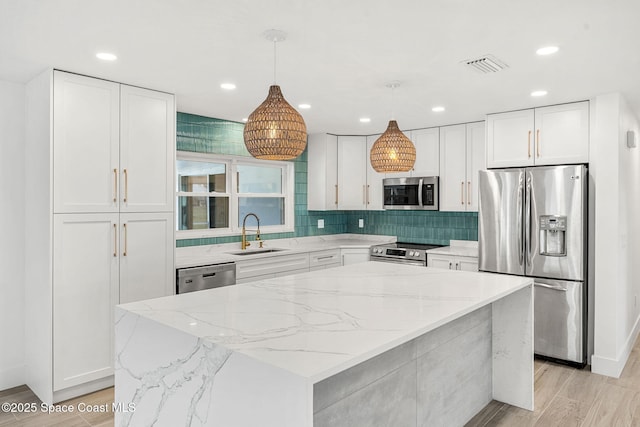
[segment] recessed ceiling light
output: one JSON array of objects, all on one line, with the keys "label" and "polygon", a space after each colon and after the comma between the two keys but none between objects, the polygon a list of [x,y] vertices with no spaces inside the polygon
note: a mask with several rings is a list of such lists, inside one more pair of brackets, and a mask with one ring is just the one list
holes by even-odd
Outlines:
[{"label": "recessed ceiling light", "polygon": [[96,57],[99,59],[107,61],[115,61],[117,58],[118,57],[114,54],[106,52],[101,52],[96,54]]},{"label": "recessed ceiling light", "polygon": [[539,90],[531,92],[531,96],[534,97],[539,97],[547,95],[547,91],[543,90]]},{"label": "recessed ceiling light", "polygon": [[363,117],[358,120],[362,123],[368,123],[372,120],[371,119],[367,117]]},{"label": "recessed ceiling light", "polygon": [[539,48],[536,52],[536,54],[541,55],[549,55],[558,52],[559,48],[556,46],[547,46],[545,47]]},{"label": "recessed ceiling light", "polygon": [[246,118],[242,118],[243,123],[244,122],[247,122],[248,120],[248,118],[244,117]]},{"label": "recessed ceiling light", "polygon": [[441,112],[445,111],[445,107],[441,106],[435,106],[437,107],[433,107],[432,110],[434,112]]},{"label": "recessed ceiling light", "polygon": [[310,109],[311,107],[311,105],[309,104],[300,104],[297,106],[301,109]]},{"label": "recessed ceiling light", "polygon": [[232,83],[224,83],[220,85],[221,88],[227,90],[231,90],[236,89],[236,85]]}]

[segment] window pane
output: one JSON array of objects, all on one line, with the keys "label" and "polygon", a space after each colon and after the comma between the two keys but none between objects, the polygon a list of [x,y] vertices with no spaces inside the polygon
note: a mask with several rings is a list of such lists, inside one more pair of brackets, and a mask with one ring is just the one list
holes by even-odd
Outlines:
[{"label": "window pane", "polygon": [[177,168],[179,191],[184,192],[226,192],[226,165],[224,164],[203,162],[183,160],[177,160]]},{"label": "window pane", "polygon": [[184,230],[218,228],[229,228],[229,197],[213,197],[181,196],[178,199],[178,230]]},{"label": "window pane", "polygon": [[238,193],[282,193],[282,169],[278,167],[244,165],[237,165],[238,177]]},{"label": "window pane", "polygon": [[[260,226],[273,225],[281,225],[285,223],[284,212],[284,198],[268,197],[253,198],[239,197],[239,217],[238,222],[239,226],[242,226],[242,222],[246,214],[253,213],[260,217]],[[247,220],[247,224],[255,225],[255,218],[252,217]]]}]

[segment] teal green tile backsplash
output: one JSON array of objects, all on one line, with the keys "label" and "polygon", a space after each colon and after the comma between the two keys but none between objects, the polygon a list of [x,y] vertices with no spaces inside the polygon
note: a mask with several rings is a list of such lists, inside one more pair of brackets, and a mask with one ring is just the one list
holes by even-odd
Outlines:
[{"label": "teal green tile backsplash", "polygon": [[[301,156],[294,160],[295,174],[295,197],[294,201],[295,223],[295,232],[287,233],[275,233],[264,235],[264,239],[272,239],[347,233],[396,235],[399,241],[448,245],[450,240],[477,240],[477,212],[405,211],[307,211],[307,150]],[[183,151],[250,156],[244,145],[243,136],[244,124],[178,112],[177,117],[177,149]],[[222,237],[177,240],[176,247],[238,242],[241,236],[226,236]],[[317,219],[324,219],[325,228],[317,229]],[[364,228],[358,228],[358,219],[364,219]]]}]

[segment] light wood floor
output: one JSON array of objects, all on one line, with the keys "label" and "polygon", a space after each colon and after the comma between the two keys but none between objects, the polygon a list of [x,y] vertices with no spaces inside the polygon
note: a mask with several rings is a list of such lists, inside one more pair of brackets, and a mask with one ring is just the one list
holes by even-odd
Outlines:
[{"label": "light wood floor", "polygon": [[535,410],[531,412],[495,401],[493,401],[468,423],[466,427],[494,426],[543,427],[561,426],[600,427],[640,427],[640,339],[638,339],[619,380],[591,373],[589,367],[580,370],[540,360],[535,360]]},{"label": "light wood floor", "polygon": [[[531,412],[493,401],[468,423],[466,427],[497,426],[511,426],[524,427],[529,426],[544,427],[595,426],[640,427],[640,340],[639,338],[620,378],[615,379],[593,374],[587,368],[580,370],[540,360],[535,360],[535,411]],[[35,413],[10,413],[0,412],[0,427],[16,426],[25,427],[40,427],[113,426],[113,412],[79,412],[59,414],[48,414],[39,411]],[[64,402],[58,405],[71,405],[76,409],[81,402],[86,405],[107,405],[109,409],[114,397],[113,387]],[[0,392],[0,402],[36,403],[39,407],[41,402],[25,385]]]}]

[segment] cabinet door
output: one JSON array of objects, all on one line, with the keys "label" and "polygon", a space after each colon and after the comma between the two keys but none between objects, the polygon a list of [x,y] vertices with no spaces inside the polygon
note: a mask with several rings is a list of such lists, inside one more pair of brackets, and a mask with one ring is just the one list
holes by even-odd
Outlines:
[{"label": "cabinet door", "polygon": [[478,270],[478,259],[473,257],[456,257],[455,261],[457,270],[477,272]]},{"label": "cabinet door", "polygon": [[487,116],[487,167],[492,168],[521,166],[529,166],[534,164],[534,110],[530,109],[505,113],[493,114]]},{"label": "cabinet door", "polygon": [[454,258],[436,254],[427,254],[427,267],[430,267],[446,269],[454,269]]},{"label": "cabinet door", "polygon": [[121,214],[119,227],[120,239],[120,304],[170,295],[175,293],[173,214],[169,213],[137,213],[135,214]]},{"label": "cabinet door", "polygon": [[372,135],[367,137],[367,148],[365,154],[365,158],[367,174],[366,181],[367,188],[366,193],[366,206],[367,210],[383,210],[383,180],[386,176],[383,174],[376,172],[371,165],[370,156],[371,149],[376,140],[381,136],[379,135]]},{"label": "cabinet door", "polygon": [[572,163],[587,163],[589,146],[589,107],[588,102],[584,102],[537,108],[535,112],[536,141],[535,148],[535,165],[548,165]]},{"label": "cabinet door", "polygon": [[485,122],[479,122],[475,123],[470,123],[466,125],[466,154],[467,166],[466,177],[466,211],[478,211],[478,174],[480,170],[486,170],[486,165]]},{"label": "cabinet door", "polygon": [[53,380],[54,390],[59,390],[113,375],[113,344],[114,308],[118,301],[118,250],[117,233],[118,214],[54,214],[53,235]]},{"label": "cabinet door", "polygon": [[366,157],[366,137],[362,136],[338,136],[338,209],[343,210],[362,210],[366,209],[366,165],[365,161]]},{"label": "cabinet door", "polygon": [[308,210],[336,210],[338,206],[337,166],[338,164],[337,141],[338,137],[334,135],[322,134],[316,134],[314,135],[309,135],[307,147],[307,200]]},{"label": "cabinet door", "polygon": [[370,261],[369,248],[364,248],[362,249],[342,249],[341,251],[342,265],[347,265],[365,262]]},{"label": "cabinet door", "polygon": [[436,176],[440,175],[440,139],[439,128],[429,128],[411,131],[410,136],[407,131],[405,133],[412,141],[416,148],[416,160],[411,176]]},{"label": "cabinet door", "polygon": [[121,212],[169,212],[173,210],[174,199],[175,137],[175,127],[176,115],[173,95],[139,88],[121,85],[121,112],[120,157],[121,176],[120,180]]},{"label": "cabinet door", "polygon": [[112,82],[56,71],[54,75],[53,114],[53,193],[54,213],[115,212],[119,210],[118,201],[118,186],[119,164],[118,154],[119,134],[119,85]]},{"label": "cabinet door", "polygon": [[466,205],[467,184],[466,179],[466,127],[463,125],[448,126],[440,128],[441,147],[440,168],[440,211],[466,211]]}]

